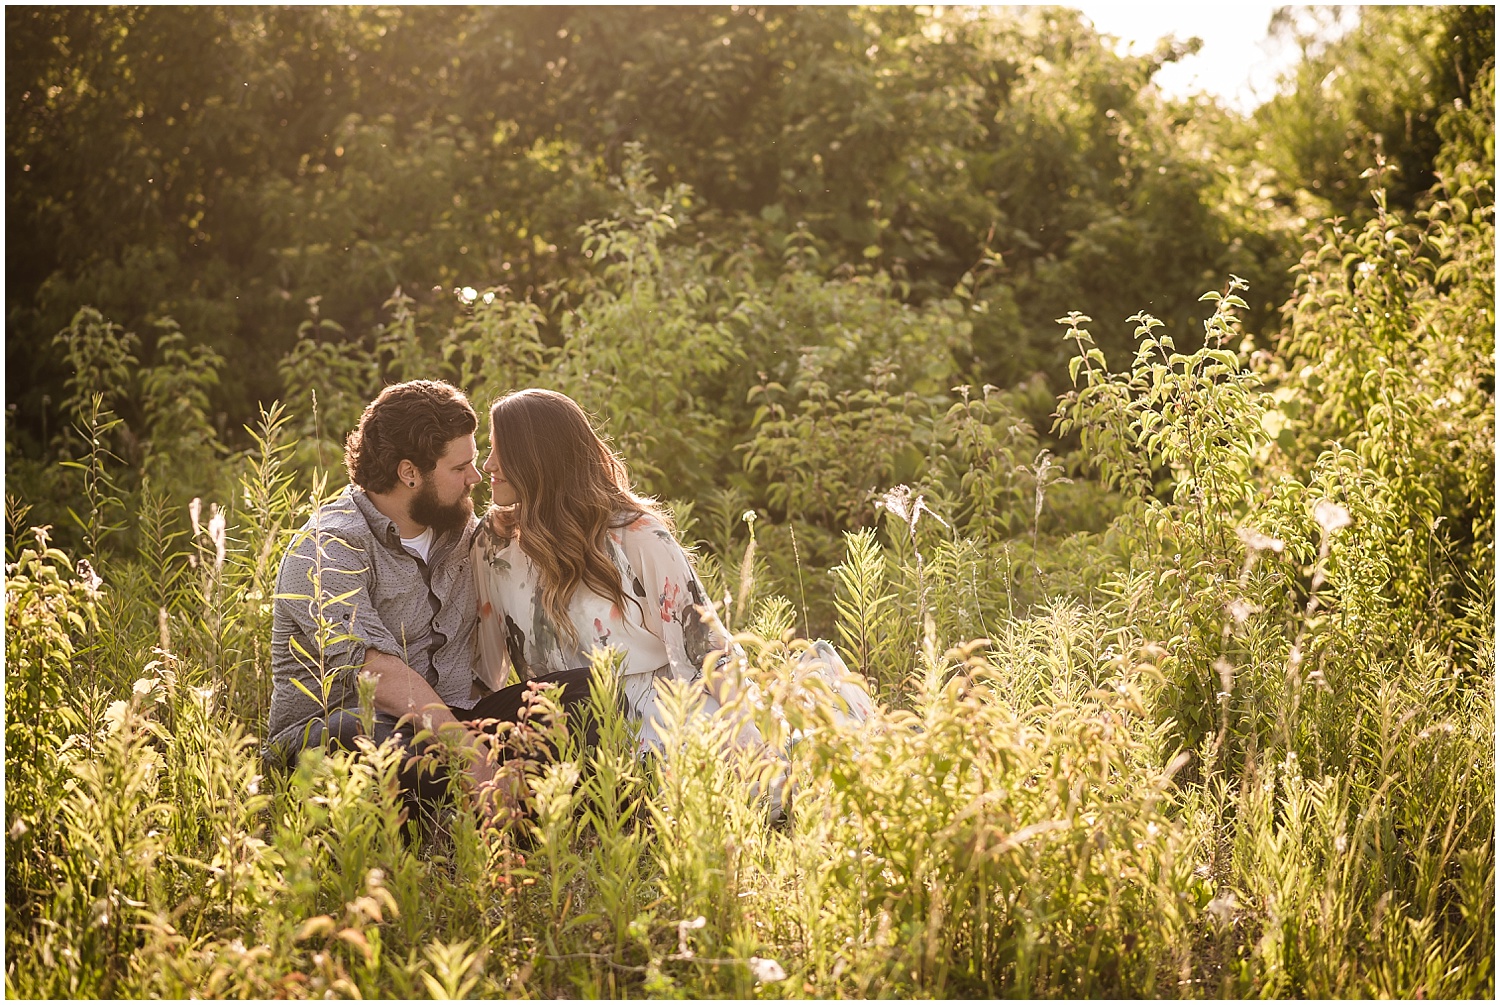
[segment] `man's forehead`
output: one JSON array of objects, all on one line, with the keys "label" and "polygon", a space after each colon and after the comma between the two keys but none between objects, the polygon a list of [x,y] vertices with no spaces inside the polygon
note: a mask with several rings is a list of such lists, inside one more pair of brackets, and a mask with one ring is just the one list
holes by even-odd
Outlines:
[{"label": "man's forehead", "polygon": [[473,460],[477,455],[476,440],[474,434],[465,434],[450,440],[447,444],[444,452],[440,459],[443,462],[458,464]]}]

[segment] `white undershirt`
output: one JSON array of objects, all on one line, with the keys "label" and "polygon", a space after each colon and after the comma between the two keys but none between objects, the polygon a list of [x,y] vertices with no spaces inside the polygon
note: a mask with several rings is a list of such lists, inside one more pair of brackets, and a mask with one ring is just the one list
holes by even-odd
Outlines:
[{"label": "white undershirt", "polygon": [[410,553],[424,562],[427,562],[434,538],[433,528],[429,526],[421,534],[414,538],[408,539],[404,537],[400,539],[402,546]]}]

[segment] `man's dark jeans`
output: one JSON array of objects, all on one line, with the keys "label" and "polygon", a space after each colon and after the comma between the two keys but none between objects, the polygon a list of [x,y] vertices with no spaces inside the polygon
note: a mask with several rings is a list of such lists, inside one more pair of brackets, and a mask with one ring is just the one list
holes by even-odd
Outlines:
[{"label": "man's dark jeans", "polygon": [[[472,709],[451,708],[453,715],[462,722],[483,723],[492,731],[499,722],[517,723],[533,708],[531,700],[539,684],[553,684],[551,697],[568,716],[571,723],[584,722],[583,744],[591,748],[597,741],[597,722],[581,715],[590,698],[590,669],[580,668],[541,676],[529,682],[507,686],[480,700]],[[400,724],[395,716],[376,712],[370,738],[378,744],[393,736],[409,750],[398,775],[410,810],[436,806],[446,795],[449,781],[443,771],[433,769],[411,742],[417,728],[410,723]],[[312,720],[298,736],[295,746],[282,743],[267,751],[267,760],[280,766],[295,766],[302,750],[326,744],[333,749],[353,750],[358,737],[366,734],[359,713],[352,710],[335,710],[326,717]],[[549,747],[549,756],[555,757],[557,752]]]}]

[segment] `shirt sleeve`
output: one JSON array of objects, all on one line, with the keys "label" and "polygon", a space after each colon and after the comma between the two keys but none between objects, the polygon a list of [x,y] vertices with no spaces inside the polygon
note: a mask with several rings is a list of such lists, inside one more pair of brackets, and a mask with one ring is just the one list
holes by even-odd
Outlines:
[{"label": "shirt sleeve", "polygon": [[305,672],[298,677],[320,681],[339,671],[362,668],[368,648],[406,659],[405,651],[379,617],[371,596],[372,558],[338,533],[311,531],[301,535],[283,561],[278,580],[278,609],[292,622],[288,642],[294,662]]},{"label": "shirt sleeve", "polygon": [[622,531],[622,545],[627,559],[638,576],[645,595],[642,601],[645,628],[663,641],[673,677],[680,680],[695,680],[701,677],[706,659],[722,660],[729,651],[730,641],[710,607],[706,592],[685,552],[663,525],[649,517],[641,517]]}]

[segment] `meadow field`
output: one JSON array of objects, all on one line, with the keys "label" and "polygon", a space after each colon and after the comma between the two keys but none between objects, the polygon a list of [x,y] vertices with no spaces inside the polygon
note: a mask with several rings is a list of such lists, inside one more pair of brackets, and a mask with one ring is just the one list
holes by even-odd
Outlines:
[{"label": "meadow field", "polygon": [[[1296,78],[1252,116],[1158,96],[1149,75],[1172,56],[1119,57],[1071,10],[720,9],[7,9],[7,397],[5,511],[5,989],[8,997],[1495,997],[1494,8],[1367,8],[1350,35],[1306,45]],[[482,406],[513,387],[561,389],[594,414],[643,490],[664,501],[743,657],[744,701],[690,727],[692,696],[671,697],[664,752],[639,758],[604,654],[593,678],[600,744],[583,749],[577,723],[547,714],[510,738],[522,756],[549,739],[561,756],[508,761],[522,795],[496,827],[482,827],[461,793],[426,822],[402,811],[394,747],[309,752],[288,772],[261,760],[270,692],[271,617],[279,557],[317,504],[343,488],[342,439],[383,384],[420,377],[451,380]],[[822,637],[869,683],[877,712],[859,728],[842,727],[794,673],[798,652]],[[740,714],[753,715],[786,759],[723,751]],[[772,820],[763,793],[787,769],[787,812]]]}]

